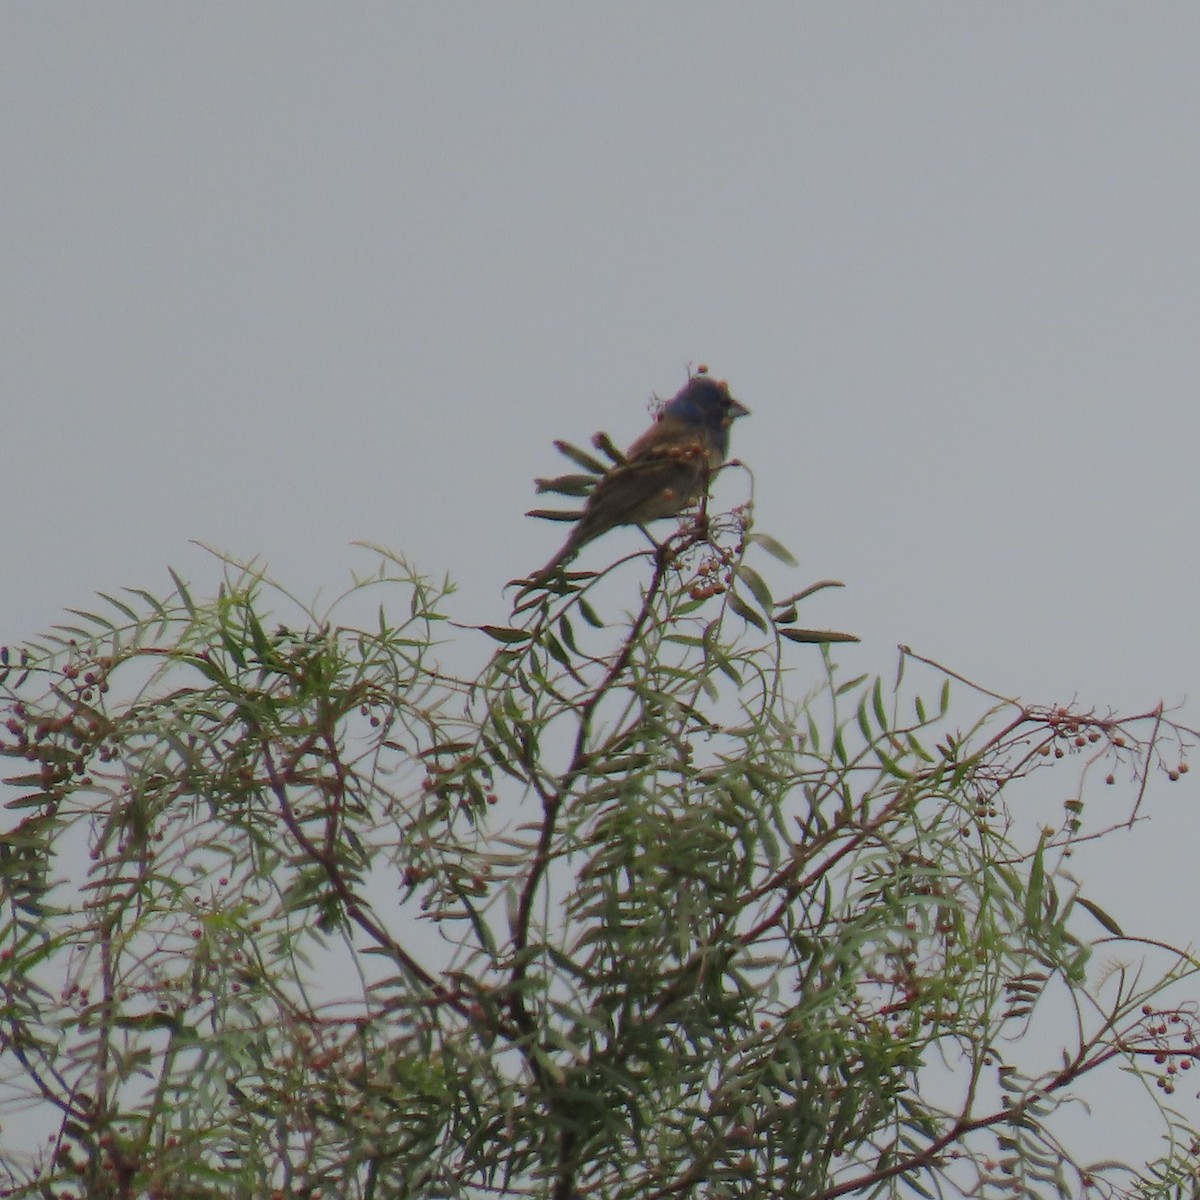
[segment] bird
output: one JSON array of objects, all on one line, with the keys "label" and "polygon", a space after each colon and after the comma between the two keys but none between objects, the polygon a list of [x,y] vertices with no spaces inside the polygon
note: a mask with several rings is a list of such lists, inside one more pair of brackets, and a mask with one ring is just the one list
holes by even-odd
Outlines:
[{"label": "bird", "polygon": [[707,490],[710,474],[727,459],[732,421],[750,412],[730,394],[727,383],[697,373],[663,406],[653,425],[630,445],[623,459],[602,476],[588,497],[583,512],[561,549],[529,579],[534,585],[546,581],[577,554],[582,547],[618,525],[641,525],[654,520],[673,516],[698,500]]}]

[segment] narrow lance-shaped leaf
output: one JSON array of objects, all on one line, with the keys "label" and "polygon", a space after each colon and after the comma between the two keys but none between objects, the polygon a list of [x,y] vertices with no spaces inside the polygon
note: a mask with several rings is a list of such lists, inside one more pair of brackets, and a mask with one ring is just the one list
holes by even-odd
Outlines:
[{"label": "narrow lance-shaped leaf", "polygon": [[560,453],[593,475],[603,475],[607,469],[606,465],[588,452],[563,440],[556,440],[552,443]]}]

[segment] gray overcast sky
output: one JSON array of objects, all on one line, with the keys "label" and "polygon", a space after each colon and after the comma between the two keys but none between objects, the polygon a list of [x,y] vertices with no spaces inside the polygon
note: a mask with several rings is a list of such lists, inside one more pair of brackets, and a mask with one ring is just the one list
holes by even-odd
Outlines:
[{"label": "gray overcast sky", "polygon": [[1200,363],[1200,8],[1191,3],[442,5],[221,4],[8,5],[0,18],[2,395],[9,519],[2,524],[6,635],[29,634],[98,588],[163,585],[168,562],[200,584],[216,574],[189,538],[264,560],[302,595],[337,586],[355,561],[352,539],[380,540],[461,581],[465,619],[496,619],[499,583],[547,558],[560,529],[525,519],[533,476],[562,468],[551,438],[585,439],[601,426],[625,443],[645,427],[647,397],[676,390],[688,363],[706,362],[754,412],[736,428],[734,450],[756,470],[759,523],[801,556],[796,583],[833,575],[849,585],[810,614],[866,637],[862,666],[881,666],[901,640],[1009,693],[1139,705],[1196,691],[1197,374]]},{"label": "gray overcast sky", "polygon": [[[503,621],[502,582],[545,561],[562,529],[526,519],[534,476],[563,469],[551,439],[582,441],[601,427],[625,444],[644,428],[649,394],[669,395],[704,361],[754,413],[735,427],[734,449],[756,472],[759,527],[790,545],[802,561],[783,588],[835,576],[849,586],[813,602],[807,621],[857,631],[865,644],[841,654],[850,669],[890,671],[900,641],[1008,694],[1129,709],[1197,696],[1200,328],[1200,5],[1185,3],[402,4],[206,3],[7,4],[0,15],[0,310],[5,342],[0,364],[7,517],[1,526],[3,637],[16,640],[122,584],[165,590],[170,563],[207,593],[218,570],[188,539],[263,560],[301,597],[336,591],[363,558],[352,539],[381,541],[460,582],[459,620]],[[1161,800],[1153,875],[1194,877],[1196,772]]]}]

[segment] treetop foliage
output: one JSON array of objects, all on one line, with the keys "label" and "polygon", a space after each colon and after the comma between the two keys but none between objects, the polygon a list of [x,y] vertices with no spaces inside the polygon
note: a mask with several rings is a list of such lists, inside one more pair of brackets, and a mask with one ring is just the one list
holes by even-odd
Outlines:
[{"label": "treetop foliage", "polygon": [[[256,566],[228,563],[216,596],[198,600],[181,578],[168,597],[132,590],[0,659],[10,797],[0,842],[1,1162],[7,1195],[38,1197],[592,1197],[614,1200],[720,1197],[1192,1195],[1198,1137],[1172,1097],[1196,1055],[1191,956],[1129,937],[1066,868],[1081,842],[1120,835],[1125,823],[1090,819],[1083,784],[1129,788],[1128,821],[1141,815],[1150,773],[1184,774],[1194,735],[1159,709],[1130,716],[1008,701],[903,648],[894,675],[842,677],[835,634],[798,625],[810,587],[776,601],[767,576],[789,555],[738,511],[689,523],[672,539],[596,575],[572,571],[520,592],[507,619],[467,627],[450,619],[451,593],[388,552],[325,612],[306,612]],[[1161,1154],[1123,1166],[1117,1129],[1109,1161],[1087,1162],[1068,1142],[1067,1103],[1125,1071],[1162,1137]],[[1078,766],[1056,810],[1029,803],[1042,778]],[[452,671],[441,659],[472,653],[475,667]]]}]

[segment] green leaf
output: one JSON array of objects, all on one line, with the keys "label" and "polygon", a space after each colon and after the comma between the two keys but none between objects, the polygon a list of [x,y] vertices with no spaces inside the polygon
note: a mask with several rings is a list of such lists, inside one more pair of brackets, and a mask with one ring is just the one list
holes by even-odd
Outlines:
[{"label": "green leaf", "polygon": [[840,727],[836,731],[832,749],[835,756],[840,764],[844,767],[848,762],[848,756],[845,747],[842,730]]},{"label": "green leaf", "polygon": [[608,469],[606,465],[589,453],[563,440],[556,440],[552,443],[560,453],[581,467],[595,475],[604,475]]},{"label": "green leaf", "polygon": [[907,772],[899,765],[898,761],[876,748],[875,752],[882,768],[889,775],[897,779],[907,782],[912,779],[911,773]]},{"label": "green leaf", "polygon": [[561,642],[547,629],[542,634],[540,641],[554,660],[564,667],[570,669],[572,665],[570,657]]},{"label": "green leaf", "polygon": [[935,1200],[935,1194],[929,1190],[921,1186],[911,1174],[905,1173],[900,1177],[900,1181],[908,1188],[928,1200]]},{"label": "green leaf", "polygon": [[116,1014],[112,1019],[117,1028],[148,1030],[173,1029],[179,1029],[181,1024],[178,1019],[169,1013],[152,1010],[148,1012],[137,1014]]},{"label": "green leaf", "polygon": [[615,445],[608,434],[604,432],[597,432],[592,439],[593,445],[610,459],[612,463],[619,465],[627,461],[625,454]]},{"label": "green leaf", "polygon": [[505,644],[513,644],[530,641],[532,636],[529,631],[514,628],[491,625],[474,626],[496,641]]},{"label": "green leaf", "polygon": [[168,618],[170,614],[162,602],[146,590],[138,588],[125,588],[129,593],[139,598],[153,613],[162,618]]},{"label": "green leaf", "polygon": [[31,773],[29,774],[4,777],[1,782],[10,787],[37,787],[43,784],[43,780],[40,773]]},{"label": "green leaf", "polygon": [[872,703],[876,720],[881,730],[887,730],[889,726],[888,718],[883,701],[881,680],[877,677],[872,692]]},{"label": "green leaf", "polygon": [[581,596],[578,598],[578,605],[580,613],[588,623],[596,629],[601,629],[605,628],[605,624],[588,601]]},{"label": "green leaf", "polygon": [[185,582],[174,569],[168,567],[168,572],[175,586],[178,595],[189,615],[194,618],[196,614],[196,607]]},{"label": "green leaf", "polygon": [[832,631],[789,629],[779,629],[779,634],[790,641],[806,644],[855,643],[860,642],[860,638],[854,635]]},{"label": "green leaf", "polygon": [[780,607],[799,602],[820,591],[829,588],[840,588],[845,586],[842,582],[834,580],[822,580],[782,600],[777,602]]},{"label": "green leaf", "polygon": [[[64,610],[93,624],[110,631],[115,631],[116,627],[107,619],[87,611],[68,607]],[[86,638],[95,635],[85,630],[67,626],[57,626],[55,627],[80,634]]]},{"label": "green leaf", "polygon": [[[766,633],[766,625],[762,618],[742,600],[734,590],[726,594],[730,609],[748,623],[753,625],[760,630]],[[786,634],[792,631],[781,631]]]},{"label": "green leaf", "polygon": [[254,611],[247,605],[245,612],[245,618],[252,645],[260,663],[264,665],[273,664],[278,660],[272,645]]},{"label": "green leaf", "polygon": [[871,729],[867,712],[867,699],[864,695],[857,708],[857,718],[859,726],[864,738],[869,744],[873,739],[873,734]]},{"label": "green leaf", "polygon": [[820,755],[822,743],[820,731],[811,713],[806,713],[807,735],[808,747],[814,755]]},{"label": "green leaf", "polygon": [[[10,810],[18,810],[28,808],[42,808],[53,802],[53,796],[44,792],[28,794],[6,801],[4,807]],[[5,835],[1,840],[7,840],[9,835]]]},{"label": "green leaf", "polygon": [[192,666],[212,682],[228,686],[229,680],[225,672],[206,655],[195,654],[186,652],[174,652],[171,657],[176,661]]},{"label": "green leaf", "polygon": [[575,497],[582,497],[588,495],[595,488],[596,480],[595,475],[565,475],[560,477],[548,478],[538,478],[534,480],[537,494],[551,493]]},{"label": "green leaf", "polygon": [[222,629],[220,635],[222,644],[236,666],[240,669],[245,669],[246,661],[243,646],[240,642],[227,627]]},{"label": "green leaf", "polygon": [[796,567],[799,563],[788,549],[771,536],[761,533],[752,532],[746,536],[746,541],[760,545],[773,557],[789,566]]},{"label": "green leaf", "polygon": [[572,654],[579,655],[579,650],[575,638],[573,628],[567,616],[564,614],[559,621],[559,631],[563,644],[570,650]]},{"label": "green leaf", "polygon": [[136,623],[138,620],[138,614],[130,607],[109,594],[99,591],[97,594],[119,611],[131,621]]},{"label": "green leaf", "polygon": [[560,522],[574,522],[579,520],[582,514],[579,510],[572,511],[536,509],[526,511],[526,516]]},{"label": "green leaf", "polygon": [[934,763],[936,760],[924,747],[922,743],[911,733],[905,732],[904,736],[910,751],[927,763]]},{"label": "green leaf", "polygon": [[763,610],[769,612],[774,607],[769,587],[759,573],[741,563],[733,569],[735,577],[745,583]]},{"label": "green leaf", "polygon": [[1082,896],[1076,895],[1074,901],[1087,911],[1110,933],[1118,937],[1125,937],[1123,931],[1117,922],[1098,905]]},{"label": "green leaf", "polygon": [[863,674],[846,681],[840,684],[835,691],[835,695],[839,697],[844,695],[856,689],[863,683],[867,676]]},{"label": "green leaf", "polygon": [[1024,917],[1026,925],[1035,927],[1041,924],[1041,908],[1045,887],[1044,851],[1046,839],[1043,834],[1033,855],[1024,903]]}]

